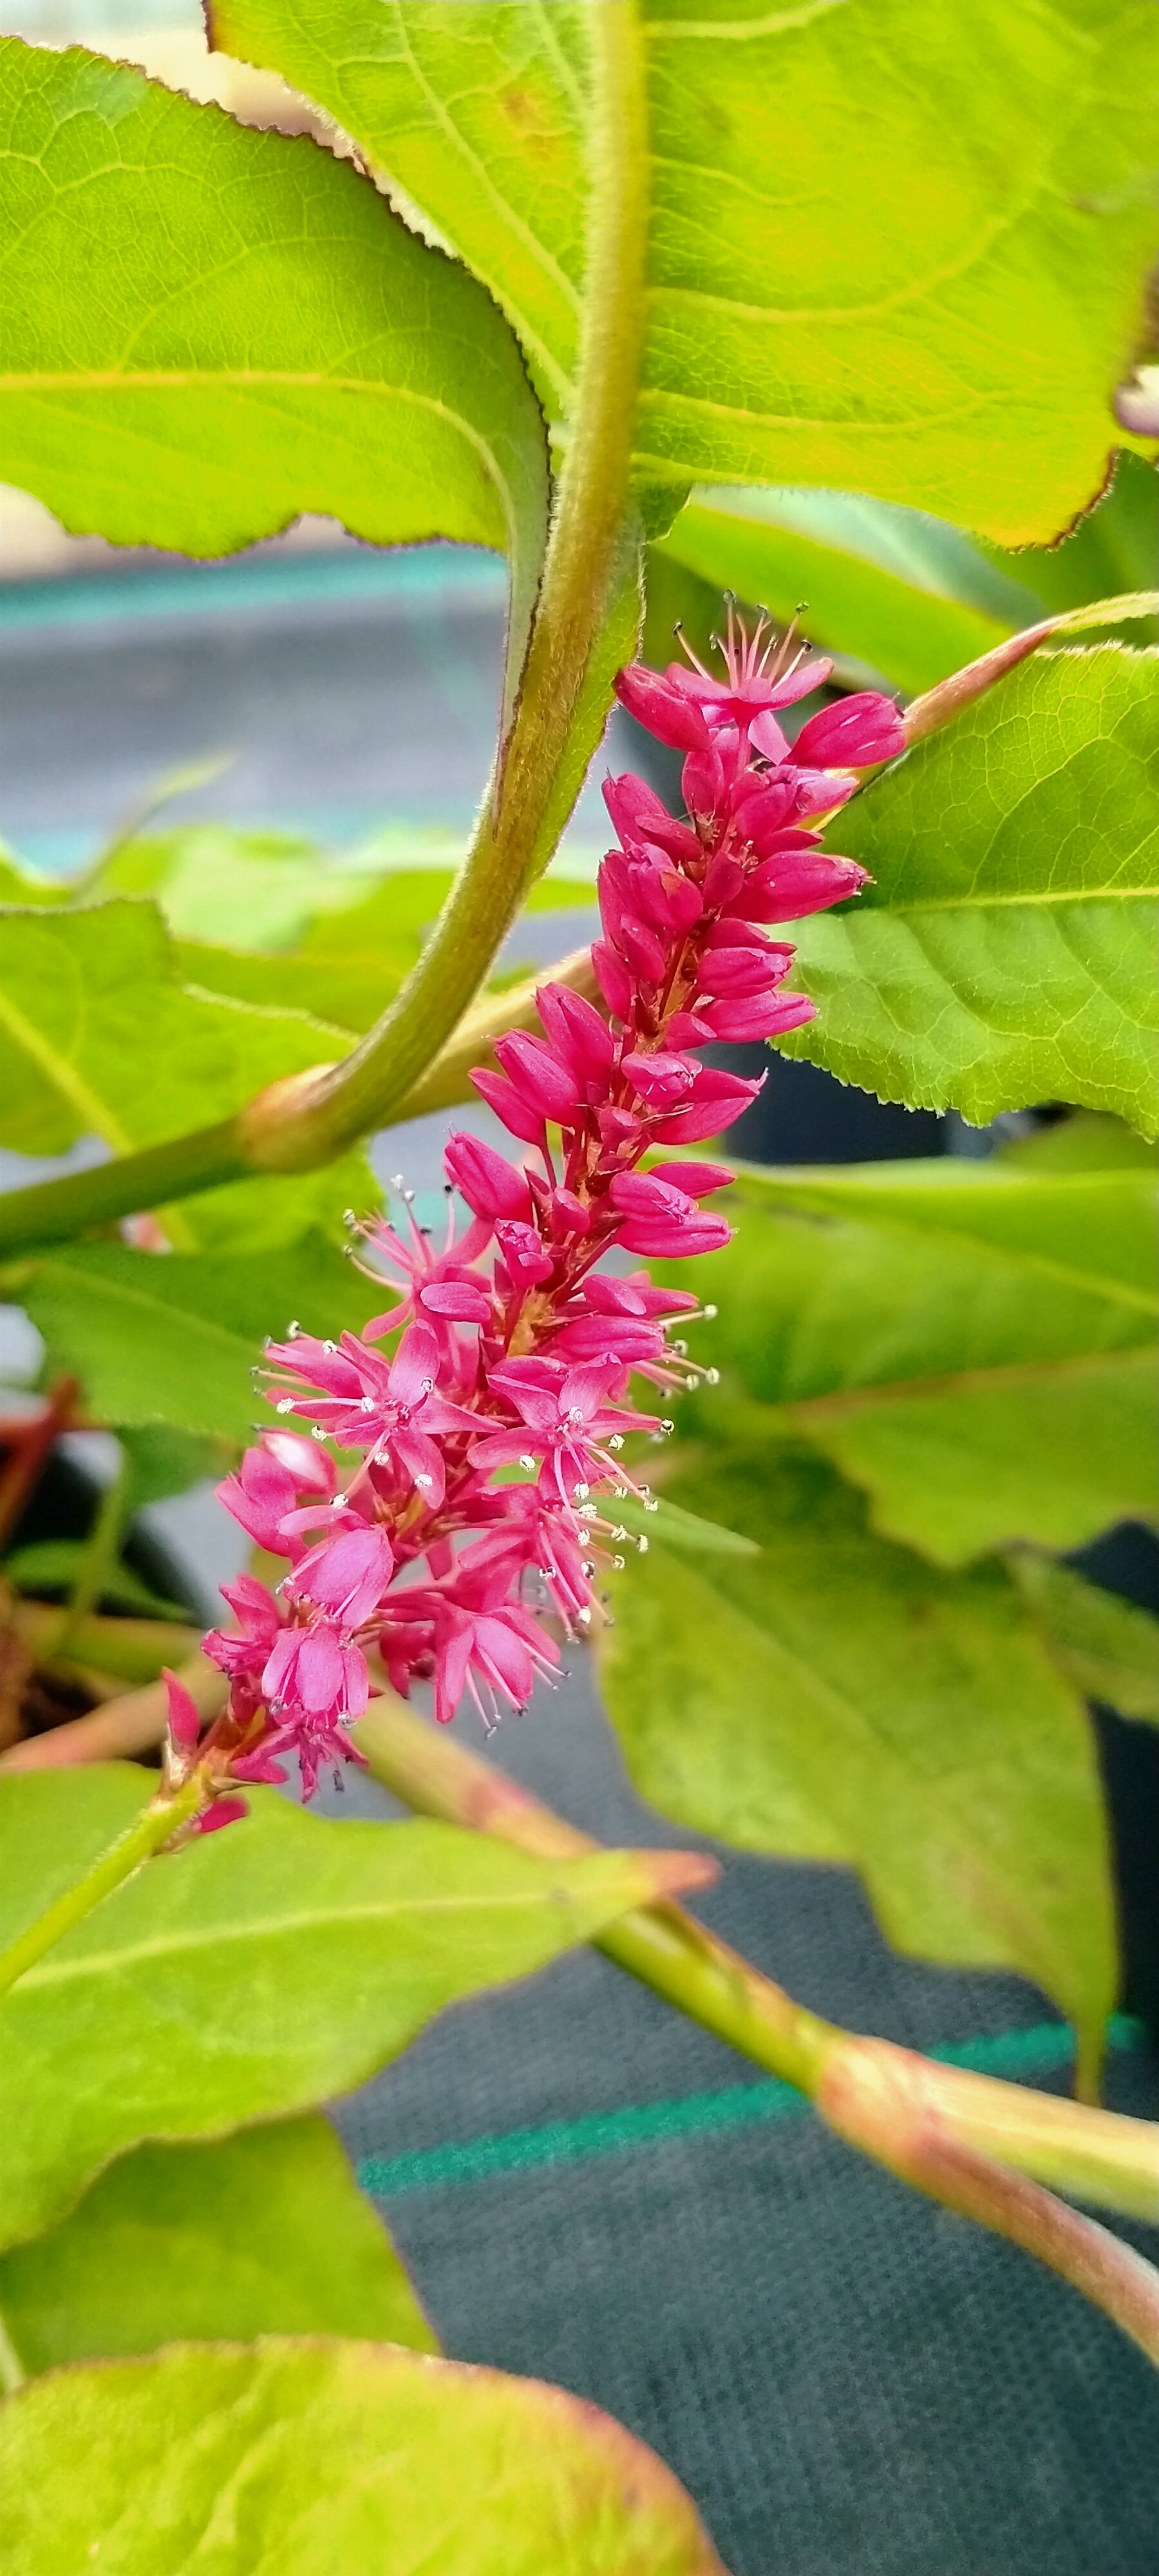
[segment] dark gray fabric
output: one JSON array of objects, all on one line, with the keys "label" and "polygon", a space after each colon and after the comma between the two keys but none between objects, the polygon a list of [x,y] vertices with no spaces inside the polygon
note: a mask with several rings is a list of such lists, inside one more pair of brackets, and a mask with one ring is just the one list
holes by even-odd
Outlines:
[{"label": "dark gray fabric", "polygon": [[[555,2381],[602,2404],[652,2444],[690,2486],[732,2576],[1157,2576],[1158,2381],[1142,2357],[1072,2292],[1011,2247],[926,2204],[835,2141],[811,2118],[628,2149],[593,2161],[402,2193],[381,2205],[449,2351]],[[335,2116],[358,2160],[753,2080],[757,2072],[588,1951],[521,1987],[455,2010]],[[1042,2023],[1050,2012],[1037,1990],[1010,1976],[961,1976],[897,1960],[881,1941],[857,1884],[846,1873],[723,1854],[724,1878],[696,1907],[752,1958],[832,2017],[920,2046]],[[581,1660],[565,1690],[500,1731],[490,1750],[508,1768],[605,1841],[686,1842],[634,1799]],[[1122,2110],[1159,2114],[1159,2066],[1125,2054],[1113,2060],[1108,2097]],[[1156,2231],[1123,2229],[1142,2248],[1159,2254]],[[354,1803],[383,1811],[366,1783]]]}]

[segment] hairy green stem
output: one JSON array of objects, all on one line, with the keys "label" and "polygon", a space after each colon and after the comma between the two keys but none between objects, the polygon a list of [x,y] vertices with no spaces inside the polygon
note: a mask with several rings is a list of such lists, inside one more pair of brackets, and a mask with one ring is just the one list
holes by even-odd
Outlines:
[{"label": "hairy green stem", "polygon": [[[791,2082],[825,2109],[823,2091],[836,2066],[846,2071],[849,2083],[890,2084],[905,2091],[913,2121],[933,2122],[964,2150],[1125,2214],[1154,2220],[1159,2214],[1159,2132],[1152,2125],[939,2064],[883,2041],[852,2035],[805,2009],[672,1900],[621,1916],[596,1942],[607,1957],[762,2068]],[[543,1858],[570,1857],[594,1848],[589,1839],[485,1762],[418,1718],[391,1696],[375,1700],[353,1734],[374,1776],[411,1808],[503,1838]]]},{"label": "hairy green stem", "polygon": [[591,183],[583,330],[575,400],[533,625],[512,725],[500,751],[468,855],[424,953],[389,1009],[343,1061],[276,1083],[230,1120],[107,1166],[8,1197],[0,1217],[0,1243],[9,1247],[57,1238],[87,1225],[171,1201],[256,1171],[291,1172],[326,1164],[362,1135],[396,1117],[471,1001],[567,816],[555,786],[578,715],[595,750],[609,698],[584,686],[598,641],[617,604],[624,577],[625,532],[634,518],[629,479],[643,313],[647,197],[646,81],[637,0],[610,0],[589,13],[593,95]]},{"label": "hairy green stem", "polygon": [[123,1457],[116,1474],[102,1494],[69,1598],[41,1652],[49,1659],[68,1659],[74,1648],[80,1627],[97,1602],[118,1555],[129,1492],[130,1472],[128,1457]]},{"label": "hairy green stem", "polygon": [[[21,1190],[0,1194],[0,1250],[15,1251],[73,1237],[80,1230],[156,1204],[162,1188],[195,1190],[242,1177],[254,1167],[242,1160],[236,1137],[237,1120],[179,1141],[182,1150],[204,1145],[204,1157],[185,1152],[184,1180],[176,1179],[165,1161],[179,1146],[161,1146]],[[523,985],[483,998],[472,1006],[399,1104],[394,1116],[404,1120],[471,1098],[470,1068],[491,1063],[494,1039],[510,1029],[539,1027],[534,995],[542,974]],[[568,984],[602,1006],[587,949],[571,954],[551,969],[552,980]],[[6,1283],[18,1293],[19,1277]]]},{"label": "hairy green stem", "polygon": [[197,1771],[169,1799],[155,1798],[89,1871],[0,1953],[0,1991],[2,1995],[68,1932],[159,1849],[181,1824],[191,1819],[206,1802],[209,1786],[203,1772]]}]

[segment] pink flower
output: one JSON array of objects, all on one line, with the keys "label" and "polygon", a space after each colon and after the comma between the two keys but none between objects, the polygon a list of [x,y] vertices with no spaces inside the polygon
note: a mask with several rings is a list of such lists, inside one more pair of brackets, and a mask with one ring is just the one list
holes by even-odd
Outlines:
[{"label": "pink flower", "polygon": [[[367,1703],[371,1642],[397,1689],[432,1680],[442,1723],[469,1695],[489,1726],[503,1704],[519,1708],[559,1654],[533,1613],[544,1591],[571,1636],[591,1619],[598,1562],[626,1539],[613,1499],[639,1489],[620,1459],[626,1436],[671,1428],[631,1404],[632,1373],[667,1391],[710,1377],[669,1333],[696,1298],[600,1267],[612,1251],[674,1257],[722,1248],[730,1227],[702,1204],[733,1178],[720,1164],[682,1159],[639,1168],[656,1144],[689,1147],[727,1128],[761,1088],[697,1061],[708,1040],[778,1036],[812,1016],[812,1001],[784,989],[795,952],[766,930],[855,894],[864,871],[824,850],[805,818],[838,807],[856,784],[850,772],[898,749],[900,723],[889,702],[868,692],[809,720],[790,754],[776,715],[829,676],[829,666],[758,630],[750,640],[730,610],[723,679],[702,668],[620,674],[621,700],[663,740],[682,750],[687,820],[672,816],[642,779],[609,780],[605,797],[619,841],[600,867],[601,938],[591,956],[606,1014],[569,986],[549,981],[537,995],[542,1035],[508,1032],[475,1087],[529,1151],[516,1166],[473,1137],[452,1137],[445,1156],[448,1184],[472,1213],[461,1236],[452,1206],[440,1249],[407,1210],[407,1225],[356,1228],[384,1264],[398,1302],[355,1335],[269,1346],[277,1408],[361,1456],[341,1489],[334,1463],[287,1426],[264,1438],[222,1490],[243,1527],[291,1560],[277,1600],[250,1577],[226,1593],[239,1625],[206,1641],[231,1683],[226,1715],[199,1741],[188,1706],[175,1698],[170,1758],[210,1764],[212,1827],[240,1809],[227,1784],[278,1780],[284,1755],[296,1755],[308,1796],[323,1762],[353,1752],[345,1727]],[[369,1345],[405,1326],[393,1360]],[[515,1467],[531,1482],[494,1483]]]},{"label": "pink flower", "polygon": [[163,1666],[161,1677],[165,1683],[168,1707],[168,1729],[175,1748],[182,1754],[187,1755],[197,1747],[201,1732],[201,1717],[187,1688],[169,1668]]},{"label": "pink flower", "polygon": [[445,1487],[444,1459],[436,1435],[474,1426],[470,1419],[436,1393],[441,1354],[433,1331],[416,1323],[405,1332],[394,1359],[388,1364],[348,1332],[338,1345],[303,1340],[288,1346],[270,1346],[270,1356],[310,1391],[280,1398],[278,1407],[313,1418],[340,1446],[365,1448],[403,1471],[432,1503],[441,1500]]},{"label": "pink flower", "polygon": [[492,1147],[464,1132],[451,1137],[444,1153],[444,1166],[449,1180],[476,1215],[491,1225],[499,1218],[524,1221],[531,1216],[531,1196],[525,1173],[512,1165]]},{"label": "pink flower", "polygon": [[893,701],[879,692],[860,692],[827,706],[805,722],[797,737],[791,754],[794,765],[806,768],[862,767],[898,757],[905,747],[905,732],[900,714]]},{"label": "pink flower", "polygon": [[346,1632],[359,1628],[373,1611],[387,1587],[393,1570],[393,1553],[384,1529],[376,1527],[342,1531],[337,1537],[324,1539],[303,1557],[283,1586],[287,1598],[296,1603],[305,1599],[324,1611]]},{"label": "pink flower", "polygon": [[671,1179],[662,1179],[659,1174],[630,1173],[614,1177],[609,1194],[613,1204],[629,1221],[619,1229],[619,1240],[624,1248],[641,1254],[674,1258],[721,1248],[731,1239],[731,1229],[723,1219],[697,1211],[692,1195]]},{"label": "pink flower", "polygon": [[576,1488],[620,1472],[606,1450],[609,1439],[619,1446],[627,1430],[656,1430],[656,1418],[607,1407],[607,1392],[617,1372],[613,1362],[568,1368],[548,1359],[527,1358],[504,1363],[493,1369],[491,1382],[520,1416],[520,1428],[494,1432],[472,1445],[473,1463],[490,1468],[541,1459],[540,1480],[561,1502],[571,1501]]}]

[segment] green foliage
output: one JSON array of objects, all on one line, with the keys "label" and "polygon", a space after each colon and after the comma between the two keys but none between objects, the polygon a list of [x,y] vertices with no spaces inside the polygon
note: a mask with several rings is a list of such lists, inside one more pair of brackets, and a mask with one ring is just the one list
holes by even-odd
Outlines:
[{"label": "green foliage", "polygon": [[[1154,224],[1149,202],[1154,18],[1140,0],[1120,0],[1095,26],[1076,0],[1030,11],[993,0],[963,16],[931,0],[851,0],[851,6],[769,14],[762,0],[736,0],[725,20],[691,0],[649,0],[644,10],[653,155],[648,328],[637,444],[647,478],[833,486],[936,511],[1008,545],[1055,538],[1098,488],[1114,436],[1107,395],[1131,356]],[[536,10],[478,0],[404,0],[388,12],[356,0],[308,0],[289,15],[277,0],[217,0],[213,39],[232,55],[274,68],[321,103],[489,285],[520,335],[544,402],[566,416],[578,355],[587,115],[582,8]]]},{"label": "green foliage", "polygon": [[[162,919],[152,902],[125,900],[6,914],[0,946],[0,1138],[25,1153],[59,1153],[83,1136],[97,1135],[118,1154],[156,1143],[232,1113],[269,1082],[342,1057],[350,1036],[302,1011],[256,1006],[186,986]],[[352,1153],[317,1173],[238,1184],[201,1194],[194,1205],[163,1212],[165,1231],[183,1249],[219,1244],[248,1248],[292,1241],[317,1223],[336,1224],[347,1203],[375,1204],[377,1188],[361,1153]]]},{"label": "green foliage", "polygon": [[[947,1159],[819,1170],[745,1171],[729,1203],[738,1230],[726,1250],[696,1264],[697,1287],[720,1307],[718,1321],[689,1330],[695,1357],[720,1365],[727,1388],[772,1409],[767,1424],[806,1438],[870,1496],[872,1526],[949,1567],[1020,1536],[1061,1548],[1083,1543],[1116,1518],[1154,1511],[1155,1182],[1147,1171],[1040,1172],[1000,1162]],[[687,1408],[691,1430],[713,1437],[722,1399],[710,1393]]]},{"label": "green foliage", "polygon": [[537,582],[548,495],[541,423],[509,331],[476,280],[416,240],[362,174],[303,139],[254,131],[79,49],[45,53],[10,39],[3,43],[0,176],[7,248],[3,475],[37,493],[69,527],[200,554],[221,554],[284,526],[305,508],[330,513],[377,544],[442,534],[510,552],[515,676]]},{"label": "green foliage", "polygon": [[1088,1582],[1072,1568],[1030,1551],[1019,1550],[1011,1555],[1011,1570],[1039,1623],[1052,1654],[1073,1683],[1087,1698],[1108,1704],[1126,1718],[1159,1722],[1159,1622],[1150,1614],[1119,1599]]},{"label": "green foliage", "polygon": [[7,2576],[72,2576],[97,2554],[110,2576],[167,2576],[194,2551],[215,2576],[265,2568],[290,2576],[371,2568],[379,2576],[508,2576],[565,2576],[725,2576],[685,2492],[655,2456],[597,2408],[543,2385],[361,2342],[278,2336],[253,2349],[194,2346],[146,2360],[64,2372],[28,2385],[0,2418],[1,2527]]},{"label": "green foliage", "polygon": [[[847,663],[862,664],[910,694],[926,689],[1012,632],[1059,608],[1146,588],[1154,579],[1159,513],[1155,476],[1139,458],[1120,456],[1113,491],[1059,548],[1010,554],[974,543],[943,521],[854,494],[753,488],[713,489],[691,500],[653,554],[648,587],[662,586],[667,569],[698,577],[718,611],[719,593],[729,588],[786,624],[804,599],[809,638]],[[657,633],[658,659],[670,659],[670,634]]]},{"label": "green foliage", "polygon": [[361,1327],[372,1307],[373,1292],[327,1242],[315,1234],[280,1250],[275,1266],[264,1253],[173,1255],[164,1258],[113,1244],[79,1243],[60,1247],[11,1265],[6,1277],[44,1338],[50,1368],[78,1375],[94,1416],[119,1427],[159,1423],[244,1443],[261,1406],[251,1378],[265,1339],[295,1319],[320,1336]]},{"label": "green foliage", "polygon": [[1115,1940],[1098,1772],[1082,1706],[1057,1671],[1009,1578],[992,1562],[951,1576],[869,1532],[860,1502],[822,1460],[787,1445],[738,1439],[730,1448],[691,1456],[668,1490],[672,1497],[755,1539],[763,1552],[752,1564],[717,1555],[697,1568],[658,1545],[615,1581],[615,1625],[602,1643],[602,1684],[635,1785],[664,1815],[748,1849],[851,1865],[860,1872],[887,1937],[900,1950],[947,1963],[1013,1968],[1035,1979],[1077,2024],[1095,2055],[1115,1990]]},{"label": "green foliage", "polygon": [[799,979],[820,1005],[818,1019],[783,1043],[783,1049],[908,1106],[954,1107],[980,1125],[1002,1110],[1055,1098],[1114,1112],[1153,1135],[1159,1120],[1156,1092],[1155,895],[1159,880],[1159,733],[1154,722],[1159,655],[1108,645],[1032,656],[945,729],[919,744],[839,816],[830,839],[868,868],[875,880],[853,906],[800,925]]},{"label": "green foliage", "polygon": [[[0,2244],[15,2244],[56,2222],[109,2161],[147,2138],[199,2138],[308,2107],[363,2080],[399,2053],[434,2014],[457,1999],[526,1974],[683,1877],[671,1855],[598,1854],[578,1862],[548,1864],[449,1826],[328,1823],[261,1789],[246,1820],[149,1865],[121,1886],[17,1982],[0,2007],[8,2120],[0,2158]],[[128,1770],[102,1774],[33,1772],[0,1780],[0,1826],[6,1847],[0,1934],[8,1942],[83,1872],[150,1793],[146,1775]]]},{"label": "green foliage", "polygon": [[0,2257],[0,2314],[13,2350],[28,2375],[89,2358],[147,2353],[179,2339],[246,2341],[270,2333],[365,2337],[429,2351],[438,2347],[385,2228],[358,2188],[336,2133],[322,2116],[308,2115],[195,2145],[146,2145],[122,2157],[102,2175],[71,2214],[47,2234]]}]

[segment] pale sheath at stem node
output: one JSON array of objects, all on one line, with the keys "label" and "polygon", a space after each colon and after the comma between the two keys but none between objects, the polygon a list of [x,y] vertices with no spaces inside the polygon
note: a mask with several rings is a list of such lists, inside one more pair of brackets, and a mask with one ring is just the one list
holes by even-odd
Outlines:
[{"label": "pale sheath at stem node", "polygon": [[[477,1091],[526,1150],[517,1164],[465,1133],[447,1146],[448,1226],[440,1246],[416,1223],[404,1190],[402,1227],[350,1218],[367,1276],[390,1283],[393,1302],[357,1334],[323,1342],[293,1327],[265,1352],[271,1399],[280,1418],[219,1490],[237,1521],[287,1568],[275,1591],[248,1575],[225,1592],[238,1625],[206,1640],[231,1685],[226,1709],[203,1740],[173,1684],[172,1772],[209,1760],[220,1793],[200,1820],[207,1829],[238,1814],[242,1783],[284,1778],[283,1755],[296,1755],[307,1796],[323,1763],[357,1757],[346,1730],[369,1703],[371,1650],[404,1696],[416,1679],[433,1681],[436,1716],[447,1722],[467,1694],[490,1725],[503,1703],[519,1708],[561,1657],[541,1611],[572,1636],[591,1622],[600,1568],[627,1539],[615,1503],[653,1500],[621,1462],[627,1433],[666,1434],[666,1419],[629,1401],[633,1373],[668,1393],[698,1375],[671,1330],[697,1299],[600,1266],[607,1252],[665,1256],[716,1249],[730,1238],[727,1222],[699,1204],[732,1178],[721,1165],[685,1159],[639,1169],[655,1147],[688,1148],[720,1132],[760,1087],[703,1065],[694,1050],[712,1040],[765,1037],[812,1017],[812,1002],[783,988],[795,951],[766,930],[857,893],[864,871],[822,849],[810,818],[837,808],[854,789],[853,770],[902,749],[901,721],[890,700],[868,692],[810,718],[790,751],[776,714],[828,678],[830,666],[732,618],[720,680],[698,666],[620,672],[618,696],[659,738],[684,750],[685,819],[674,817],[639,777],[610,779],[604,792],[618,841],[599,872],[602,933],[592,960],[608,1016],[566,985],[549,982],[537,995],[541,1034],[513,1031],[495,1043],[498,1070],[474,1073]],[[329,1444],[359,1460],[342,1478]],[[402,1327],[393,1358],[375,1345]]]}]

